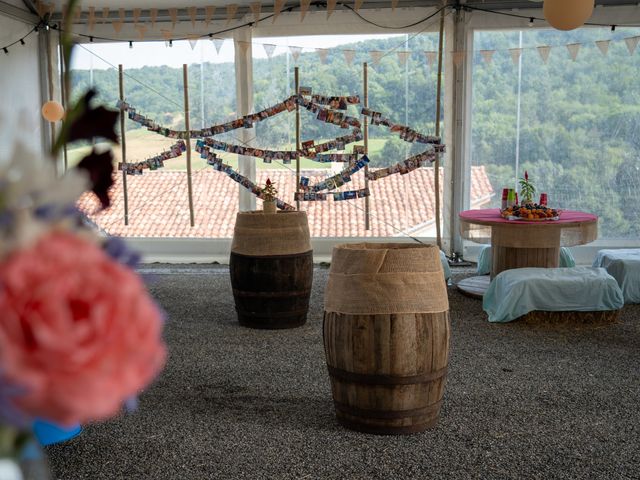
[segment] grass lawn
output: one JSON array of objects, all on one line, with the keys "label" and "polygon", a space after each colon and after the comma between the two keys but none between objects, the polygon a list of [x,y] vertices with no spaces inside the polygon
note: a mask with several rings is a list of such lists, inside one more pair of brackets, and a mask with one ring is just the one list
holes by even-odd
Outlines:
[{"label": "grass lawn", "polygon": [[[126,132],[126,145],[127,161],[131,163],[139,162],[156,155],[167,149],[175,143],[176,139],[169,139],[144,129],[137,129]],[[90,146],[75,147],[68,150],[68,162],[70,166],[76,165],[90,150]],[[165,161],[165,170],[180,171],[186,171],[186,154],[179,157]],[[296,169],[295,162],[289,165],[283,165],[277,162],[267,164],[256,158],[257,169]],[[301,169],[325,169],[330,168],[330,164],[317,162],[305,158],[301,159]],[[372,155],[380,152],[386,143],[386,139],[369,139],[369,151]],[[200,158],[199,153],[192,151],[192,169],[196,171],[208,167],[205,160]],[[238,165],[237,155],[233,154],[223,153],[219,155],[225,163],[229,164],[236,169]],[[121,146],[115,145],[113,151],[116,163],[121,161]],[[353,145],[362,145],[364,142],[358,142],[349,146],[349,151]],[[195,145],[194,139],[191,145]],[[286,149],[291,147],[283,147]]]}]

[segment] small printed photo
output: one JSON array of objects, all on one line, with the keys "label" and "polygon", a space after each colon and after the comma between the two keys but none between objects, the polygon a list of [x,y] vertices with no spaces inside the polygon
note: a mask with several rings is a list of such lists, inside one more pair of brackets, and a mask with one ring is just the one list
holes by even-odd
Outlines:
[{"label": "small printed photo", "polygon": [[400,170],[400,166],[399,164],[395,164],[395,165],[388,167],[388,170],[390,174],[398,173]]},{"label": "small printed photo", "polygon": [[341,110],[347,110],[348,106],[347,103],[346,98],[342,97],[339,98],[338,106],[337,108]]},{"label": "small printed photo", "polygon": [[335,145],[335,149],[338,150],[344,150],[345,148],[345,143],[343,142],[336,142]]},{"label": "small printed photo", "polygon": [[345,191],[344,194],[344,198],[345,200],[358,198],[357,197],[356,191]]},{"label": "small printed photo", "polygon": [[331,190],[332,190],[336,188],[336,184],[334,179],[332,178],[330,178],[326,180],[325,179],[326,189]]},{"label": "small printed photo", "polygon": [[243,127],[246,128],[253,128],[253,125],[252,120],[250,117],[246,116],[244,117],[243,118]]},{"label": "small printed photo", "polygon": [[333,196],[334,201],[341,201],[345,199],[344,194],[344,192],[335,192],[334,191]]},{"label": "small printed photo", "polygon": [[365,149],[364,145],[355,145],[354,147],[353,145],[353,150],[354,154],[364,155],[365,153]]},{"label": "small printed photo", "polygon": [[324,109],[320,109],[318,112],[317,119],[320,121],[325,121],[327,120],[327,116],[328,110]]},{"label": "small printed photo", "polygon": [[310,140],[302,142],[301,146],[306,149],[311,148],[314,146],[314,140]]},{"label": "small printed photo", "polygon": [[259,149],[254,149],[253,154],[254,158],[255,157],[261,158],[264,157],[265,153],[263,150]]},{"label": "small printed photo", "polygon": [[344,129],[348,129],[350,125],[346,122],[344,120],[343,122],[339,124],[340,128]]},{"label": "small printed photo", "polygon": [[[332,177],[332,178],[335,184],[335,187],[338,188],[344,185],[345,182],[341,175],[336,175],[338,176]],[[330,180],[332,179],[328,179],[327,181]]]},{"label": "small printed photo", "polygon": [[346,97],[346,99],[347,103],[352,104],[358,104],[360,103],[360,99],[359,96],[355,95],[357,96],[350,96]]},{"label": "small printed photo", "polygon": [[272,157],[269,153],[269,155],[265,155],[263,158],[264,163],[272,163]]},{"label": "small printed photo", "polygon": [[367,116],[371,116],[373,112],[372,111],[371,109],[363,107],[361,110],[361,114]]},{"label": "small printed photo", "polygon": [[300,95],[304,95],[308,96],[312,95],[312,88],[307,86],[300,86],[298,91]]},{"label": "small printed photo", "polygon": [[399,173],[402,175],[408,174],[409,172],[408,168],[406,166],[402,165],[399,168]]},{"label": "small printed photo", "polygon": [[316,200],[321,201],[323,201],[327,199],[327,194],[325,193],[317,193],[316,196]]},{"label": "small printed photo", "polygon": [[345,173],[341,175],[341,177],[344,183],[347,183],[351,181],[351,176],[347,173]]},{"label": "small printed photo", "polygon": [[335,114],[336,113],[331,110],[327,110],[326,113],[325,122],[330,123],[332,123],[334,118]]}]

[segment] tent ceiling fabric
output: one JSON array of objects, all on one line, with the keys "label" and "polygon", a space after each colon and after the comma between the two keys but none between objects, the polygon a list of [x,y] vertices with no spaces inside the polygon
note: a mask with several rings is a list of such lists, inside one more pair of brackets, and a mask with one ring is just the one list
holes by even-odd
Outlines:
[{"label": "tent ceiling fabric", "polygon": [[[194,7],[203,8],[207,6],[225,7],[228,3],[235,3],[241,8],[249,9],[250,4],[256,0],[195,0],[188,2],[188,5],[174,0],[155,0],[151,2],[146,2],[123,0],[116,2],[105,0],[89,0],[82,2],[83,11],[90,7],[101,9],[108,6],[112,11],[122,8],[128,11],[138,8],[144,9],[155,8],[161,9]],[[464,0],[459,3],[486,9],[505,9],[542,8],[542,0]],[[396,8],[429,7],[442,5],[441,0],[399,0]],[[364,0],[361,8],[366,9],[391,8],[391,0]],[[636,5],[638,0],[596,0],[594,4],[603,6],[626,5]],[[261,0],[262,7],[268,11],[273,10],[274,0]],[[299,5],[299,1],[289,1],[285,2],[283,10],[289,7]],[[59,0],[55,0],[56,11],[60,11],[64,3]],[[349,5],[353,5],[353,0],[346,0]],[[457,2],[448,0],[448,4],[452,5]],[[341,9],[339,3],[336,8]]]}]

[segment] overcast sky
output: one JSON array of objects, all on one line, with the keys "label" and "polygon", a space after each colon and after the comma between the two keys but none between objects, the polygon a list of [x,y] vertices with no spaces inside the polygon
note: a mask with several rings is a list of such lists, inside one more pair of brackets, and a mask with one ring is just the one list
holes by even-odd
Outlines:
[{"label": "overcast sky", "polygon": [[[190,64],[202,61],[219,63],[228,62],[233,62],[233,40],[226,39],[218,54],[212,41],[203,39],[198,41],[193,49],[188,41],[173,42],[173,47],[166,47],[164,42],[134,42],[132,49],[127,43],[88,43],[76,48],[73,59],[72,68],[77,69],[105,69],[123,64],[125,69],[146,66],[156,66],[167,65],[173,67],[178,67],[185,63]],[[253,39],[253,58],[267,58],[262,44],[273,44],[277,45],[274,55],[284,54],[290,45],[304,47],[303,52],[313,51],[317,48],[329,48],[374,38],[380,38],[399,37],[400,43],[406,35],[341,35],[335,36],[276,37],[265,39]]]}]

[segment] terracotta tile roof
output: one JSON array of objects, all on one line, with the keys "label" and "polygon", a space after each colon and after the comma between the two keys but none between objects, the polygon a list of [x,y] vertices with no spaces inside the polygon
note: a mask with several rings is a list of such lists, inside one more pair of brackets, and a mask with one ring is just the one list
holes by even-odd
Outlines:
[{"label": "terracotta tile roof", "polygon": [[[80,208],[89,214],[90,218],[109,234],[133,237],[174,237],[217,238],[232,237],[236,213],[239,205],[238,194],[239,185],[224,174],[209,168],[194,173],[192,177],[195,218],[195,226],[191,228],[187,196],[187,177],[185,171],[145,171],[144,176],[127,176],[127,186],[129,209],[129,226],[124,225],[124,199],[121,174],[117,176],[112,195],[113,204],[108,210],[96,213],[97,202],[91,193],[86,193],[79,201]],[[389,236],[398,236],[403,232],[416,233],[434,223],[434,169],[421,168],[405,175],[393,175],[370,183],[371,230],[365,231],[364,199],[334,202],[332,198],[316,202],[301,202],[301,208],[308,211],[310,229],[312,237]],[[258,183],[263,185],[268,176],[276,185],[280,197],[291,203],[295,189],[295,174],[286,170],[257,170]],[[475,166],[471,173],[471,204],[474,209],[486,204],[494,193],[483,166]],[[308,170],[301,173],[310,178],[311,185],[327,177],[327,170]],[[358,174],[340,190],[356,190],[364,187],[364,175]],[[257,206],[261,209],[261,200],[257,199]]]}]

